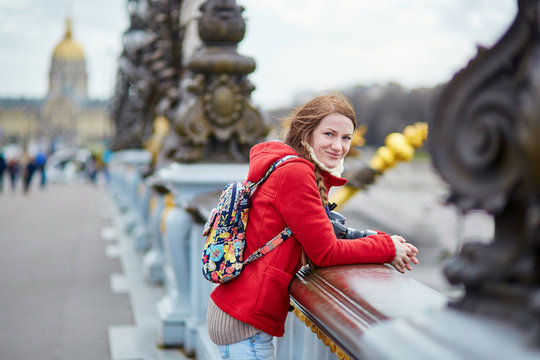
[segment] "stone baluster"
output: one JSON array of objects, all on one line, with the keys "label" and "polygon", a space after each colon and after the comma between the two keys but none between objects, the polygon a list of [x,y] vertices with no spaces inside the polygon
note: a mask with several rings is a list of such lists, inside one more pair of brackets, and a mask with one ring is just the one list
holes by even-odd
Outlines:
[{"label": "stone baluster", "polygon": [[150,248],[144,256],[143,263],[143,275],[145,280],[153,284],[163,284],[165,276],[163,266],[164,261],[163,244],[161,228],[163,215],[167,202],[172,203],[170,206],[174,206],[173,200],[167,201],[166,197],[172,197],[167,190],[156,184],[152,184],[150,180],[149,187],[152,193],[149,205],[148,239],[150,244]]},{"label": "stone baluster", "polygon": [[[205,323],[205,314],[208,296],[211,289],[210,283],[206,283],[202,277],[201,270],[201,259],[204,242],[201,225],[195,223],[188,205],[191,201],[202,194],[219,192],[229,182],[244,178],[247,174],[247,164],[183,164],[174,163],[158,171],[156,177],[169,188],[174,196],[174,207],[165,214],[165,227],[163,232],[164,266],[166,294],[158,304],[158,310],[162,327],[162,341],[165,346],[180,345],[185,347],[186,351],[194,353],[196,348],[200,346],[200,338],[207,338]],[[217,195],[215,200],[217,204]]]}]

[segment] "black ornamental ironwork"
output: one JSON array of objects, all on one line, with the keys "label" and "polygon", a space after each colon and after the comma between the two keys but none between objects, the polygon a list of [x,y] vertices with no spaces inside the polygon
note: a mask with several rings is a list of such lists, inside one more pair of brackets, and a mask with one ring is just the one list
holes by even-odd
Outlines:
[{"label": "black ornamental ironwork", "polygon": [[445,269],[445,274],[451,283],[465,285],[465,296],[452,307],[475,313],[485,314],[510,321],[540,340],[540,106],[540,29],[539,2],[535,0],[519,0],[517,18],[504,36],[490,49],[480,48],[476,57],[461,71],[454,76],[441,95],[431,123],[428,142],[434,165],[452,189],[449,200],[464,212],[474,209],[483,209],[492,214],[495,221],[495,235],[491,243],[466,243],[461,252]]},{"label": "black ornamental ironwork", "polygon": [[182,52],[181,48],[184,32],[180,24],[180,11],[183,0],[129,0],[127,6],[130,19],[130,26],[123,36],[123,51],[118,61],[118,68],[115,91],[111,104],[111,117],[116,121],[116,135],[112,142],[112,146],[114,150],[133,148],[142,148],[152,134],[153,123],[156,116],[169,117],[180,101],[179,83],[183,73],[182,64]]}]

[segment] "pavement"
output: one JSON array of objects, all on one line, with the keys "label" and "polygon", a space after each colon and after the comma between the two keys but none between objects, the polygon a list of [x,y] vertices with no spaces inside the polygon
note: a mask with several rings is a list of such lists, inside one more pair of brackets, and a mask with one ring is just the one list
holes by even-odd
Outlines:
[{"label": "pavement", "polygon": [[104,251],[106,245],[100,236],[100,231],[107,221],[100,215],[105,194],[104,189],[78,183],[76,184],[47,186],[43,190],[37,187],[31,188],[27,195],[23,195],[20,189],[14,193],[5,190],[0,197],[0,322],[0,348],[2,359],[109,359],[108,327],[113,324],[129,324],[134,321],[128,296],[110,292],[110,274],[122,271],[119,260],[109,258]]},{"label": "pavement", "polygon": [[127,261],[124,254],[130,253],[124,238],[115,232],[111,203],[103,184],[97,187],[80,181],[68,184],[51,184],[42,189],[35,185],[26,196],[20,189],[12,193],[5,184],[0,200],[0,359],[13,360],[43,359],[59,360],[68,359],[87,360],[186,359],[178,349],[160,349],[158,322],[155,300],[163,295],[162,288],[144,289],[139,261]]}]

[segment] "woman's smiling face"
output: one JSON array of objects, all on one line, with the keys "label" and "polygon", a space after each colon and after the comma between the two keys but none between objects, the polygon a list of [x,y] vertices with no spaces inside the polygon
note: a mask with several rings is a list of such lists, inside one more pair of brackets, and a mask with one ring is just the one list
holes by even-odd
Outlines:
[{"label": "woman's smiling face", "polygon": [[338,113],[331,113],[323,118],[311,135],[310,145],[313,149],[319,161],[329,168],[335,168],[349,151],[354,130],[354,123],[347,117]]}]

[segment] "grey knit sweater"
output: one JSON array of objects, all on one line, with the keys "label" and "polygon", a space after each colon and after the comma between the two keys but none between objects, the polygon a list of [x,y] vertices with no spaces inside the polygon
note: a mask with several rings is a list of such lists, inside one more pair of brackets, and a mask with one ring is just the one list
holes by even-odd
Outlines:
[{"label": "grey knit sweater", "polygon": [[215,304],[211,298],[209,300],[207,312],[207,326],[210,339],[217,345],[223,345],[235,343],[248,338],[260,331],[249,324],[239,321],[223,311]]}]

